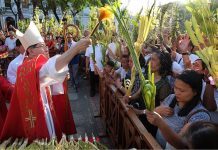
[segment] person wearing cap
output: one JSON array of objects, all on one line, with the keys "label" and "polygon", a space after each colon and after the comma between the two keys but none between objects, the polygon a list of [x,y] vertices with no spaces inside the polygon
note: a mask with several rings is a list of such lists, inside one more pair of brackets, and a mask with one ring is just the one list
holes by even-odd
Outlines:
[{"label": "person wearing cap", "polygon": [[[66,105],[66,107],[60,107],[58,106],[62,103],[66,104],[66,101],[69,99],[66,99],[66,93],[64,92],[64,88],[62,83],[58,83],[50,86],[51,90],[52,98],[56,115],[59,121],[62,131],[64,134],[68,135],[76,133],[75,125],[70,107],[71,106]],[[8,79],[10,83],[14,84],[16,83],[17,71],[18,67],[23,63],[25,49],[24,48],[21,44],[19,39],[17,39],[16,44],[16,48],[20,53],[20,55],[15,58],[9,65],[7,72],[7,79]],[[67,126],[66,124],[67,121]],[[64,114],[62,113],[66,113]],[[66,114],[67,113],[67,116]]]},{"label": "person wearing cap", "polygon": [[82,50],[86,49],[91,43],[90,38],[82,39],[77,43],[75,47],[70,49],[61,55],[57,55],[51,58],[49,58],[48,50],[36,26],[32,21],[24,34],[17,30],[16,32],[17,36],[21,42],[28,56],[24,61],[22,65],[18,68],[17,73],[17,78],[15,88],[6,119],[1,135],[0,140],[2,141],[8,139],[9,137],[18,138],[28,138],[28,141],[31,142],[36,139],[43,139],[47,138],[48,140],[56,136],[60,140],[62,135],[62,131],[55,111],[52,99],[50,85],[61,83],[63,82],[68,72],[68,64],[72,58]]},{"label": "person wearing cap", "polygon": [[16,76],[18,67],[23,63],[24,55],[25,50],[21,43],[19,39],[16,40],[16,45],[15,49],[20,53],[15,59],[10,62],[7,70],[7,77],[8,81],[12,84],[15,84],[16,80]]}]

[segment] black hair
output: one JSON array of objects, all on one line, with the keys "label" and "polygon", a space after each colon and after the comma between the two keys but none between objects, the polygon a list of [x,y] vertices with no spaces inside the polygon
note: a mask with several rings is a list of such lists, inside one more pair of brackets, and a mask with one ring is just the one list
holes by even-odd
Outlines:
[{"label": "black hair", "polygon": [[158,54],[157,55],[159,59],[160,61],[159,75],[160,73],[161,77],[166,77],[166,76],[171,74],[172,70],[172,62],[170,54],[166,51],[162,50],[159,46],[154,46],[150,47],[152,48],[152,53]]},{"label": "black hair", "polygon": [[141,68],[144,68],[146,64],[145,60],[142,54],[140,54],[139,59],[139,61]]},{"label": "black hair", "polygon": [[21,46],[22,45],[19,39],[17,39],[16,42],[16,46]]},{"label": "black hair", "polygon": [[3,46],[4,45],[4,41],[0,39],[0,43],[1,41]]},{"label": "black hair", "polygon": [[115,63],[113,61],[109,60],[108,62],[107,60],[107,65],[113,67],[115,66]]},{"label": "black hair", "polygon": [[218,135],[218,124],[210,122],[203,121],[199,121],[191,124],[187,130],[184,135],[185,141],[188,142],[189,148],[192,149],[218,149],[218,141],[217,143]]},{"label": "black hair", "polygon": [[30,48],[34,48],[38,45],[36,44],[30,46],[26,49],[28,50]]},{"label": "black hair", "polygon": [[[187,116],[195,106],[199,103],[201,99],[202,85],[202,75],[193,70],[185,70],[184,72],[176,77],[176,79],[178,79],[184,82],[189,85],[196,94],[192,99],[192,100],[187,103],[178,113],[178,116]],[[174,108],[177,102],[176,97],[175,97],[170,104],[169,107]]]},{"label": "black hair", "polygon": [[128,60],[129,56],[128,54],[124,54],[123,53],[122,58],[127,58]]},{"label": "black hair", "polygon": [[201,62],[203,71],[205,69],[207,69],[207,67],[205,63],[204,63],[202,59],[198,58],[200,59],[198,59],[195,61],[200,60]]}]

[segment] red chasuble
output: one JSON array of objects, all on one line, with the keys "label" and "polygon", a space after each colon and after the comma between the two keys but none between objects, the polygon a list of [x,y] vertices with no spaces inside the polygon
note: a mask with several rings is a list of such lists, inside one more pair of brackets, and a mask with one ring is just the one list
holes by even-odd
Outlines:
[{"label": "red chasuble", "polygon": [[7,110],[6,101],[10,101],[14,88],[14,87],[10,82],[9,83],[7,79],[2,76],[0,76],[0,134],[1,132],[6,118],[7,112]]},{"label": "red chasuble", "polygon": [[64,94],[57,95],[53,95],[52,97],[54,106],[57,116],[58,119],[61,126],[62,132],[67,135],[71,135],[76,133],[76,129],[75,124],[73,118],[72,112],[70,106],[70,102],[67,93],[67,89],[66,80],[63,84],[64,90]]},{"label": "red chasuble", "polygon": [[[40,95],[39,71],[43,64],[47,63],[47,59],[43,55],[39,55],[39,56],[33,59],[29,60],[25,60],[25,62],[18,68],[17,79],[14,92],[12,97],[11,102],[8,113],[1,135],[1,140],[5,140],[10,137],[17,138],[28,138],[30,143],[33,139],[38,139],[45,138],[50,139],[49,133],[47,128],[45,116],[42,99]],[[62,135],[61,129],[58,121],[56,115],[51,99],[51,95],[48,95],[51,92],[45,92],[47,93],[48,101],[53,120],[56,135],[59,140]]]}]

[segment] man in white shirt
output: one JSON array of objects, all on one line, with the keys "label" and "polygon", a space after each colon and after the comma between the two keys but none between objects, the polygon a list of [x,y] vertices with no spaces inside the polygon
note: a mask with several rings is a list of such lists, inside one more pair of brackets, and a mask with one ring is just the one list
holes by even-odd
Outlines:
[{"label": "man in white shirt", "polygon": [[126,75],[130,68],[129,65],[129,55],[122,55],[121,62],[121,67],[115,71],[115,73],[120,75],[122,82],[124,78],[125,80]]},{"label": "man in white shirt", "polygon": [[[77,76],[78,72],[79,62],[80,55],[78,54],[70,61],[69,66],[70,77],[72,86],[77,90],[75,91],[79,90],[77,89],[78,87],[78,74]],[[71,48],[75,47],[76,43],[73,39],[73,35],[70,33],[68,33],[67,36],[68,43],[68,47]]]},{"label": "man in white shirt", "polygon": [[[100,71],[101,70],[103,69],[102,61],[101,63],[102,59],[102,55],[101,48],[100,44],[95,44],[94,49],[95,47],[95,60],[93,60],[93,46],[89,46],[87,49],[85,54],[86,58],[86,70],[87,74],[89,71],[90,77],[90,97],[94,97],[96,92],[96,87],[98,84],[98,78],[99,78],[97,74],[96,72],[95,74],[95,66],[93,65],[96,65]],[[93,42],[94,44],[94,41]]]},{"label": "man in white shirt", "polygon": [[24,54],[25,50],[21,43],[19,39],[17,39],[16,42],[16,47],[15,49],[20,53],[15,59],[10,62],[7,70],[7,77],[8,81],[12,84],[15,84],[16,80],[17,70],[19,66],[23,63],[24,58]]},{"label": "man in white shirt", "polygon": [[17,40],[14,35],[15,33],[13,31],[9,31],[9,36],[7,39],[6,37],[5,44],[8,48],[9,51],[15,50],[14,49],[16,46],[16,40]]},{"label": "man in white shirt", "polygon": [[1,135],[1,141],[10,138],[8,137],[18,138],[20,137],[27,138],[31,141],[38,139],[45,138],[50,139],[56,135],[59,140],[62,136],[61,130],[56,117],[55,114],[51,98],[51,91],[49,86],[54,84],[63,82],[68,72],[68,65],[71,59],[81,51],[87,48],[91,43],[90,39],[83,39],[78,42],[75,47],[70,49],[61,55],[57,55],[49,59],[49,54],[48,49],[45,44],[37,28],[32,21],[24,35],[18,31],[16,33],[22,44],[28,53],[28,57],[20,67],[18,68],[16,84],[15,85],[15,89],[8,112],[8,114]]}]

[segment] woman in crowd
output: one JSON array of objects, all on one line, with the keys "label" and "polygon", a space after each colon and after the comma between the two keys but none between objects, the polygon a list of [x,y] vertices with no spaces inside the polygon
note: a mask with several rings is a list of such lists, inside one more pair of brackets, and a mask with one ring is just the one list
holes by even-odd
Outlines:
[{"label": "woman in crowd", "polygon": [[[171,88],[167,78],[167,75],[169,75],[171,71],[172,63],[171,59],[170,54],[164,51],[161,51],[159,47],[152,47],[152,52],[150,61],[151,65],[151,72],[154,73],[156,89],[155,105],[156,107],[160,105],[160,104],[171,92]],[[143,110],[147,108],[146,107],[144,104],[144,102],[141,95],[141,90],[139,89],[138,91],[133,94],[129,97],[125,96],[124,98],[125,102],[131,105],[135,108],[134,110],[139,116],[139,118],[150,133],[154,136],[156,135],[157,128],[149,123],[146,118],[144,114],[143,115]],[[136,83],[138,83],[138,87],[140,87],[140,82],[136,82],[137,81],[137,77],[135,82]],[[145,70],[147,71],[147,68],[145,67],[146,68]],[[135,91],[134,88],[133,86],[133,90]],[[138,80],[140,80],[139,77]]]},{"label": "woman in crowd", "polygon": [[162,51],[161,51],[159,47],[154,47],[156,48],[152,48],[152,54],[150,62],[151,64],[151,72],[154,73],[155,82],[156,88],[156,92],[155,105],[158,106],[159,106],[162,101],[171,93],[171,88],[167,78],[168,75],[170,75],[172,67],[172,63],[170,54],[168,52]]},{"label": "woman in crowd", "polygon": [[218,149],[218,145],[217,141],[218,137],[218,124],[213,123],[211,122],[200,121],[192,123],[189,127],[185,132],[183,136],[184,144],[185,144],[187,148],[192,149]]},{"label": "woman in crowd", "polygon": [[149,122],[154,125],[158,127],[158,131],[156,135],[156,138],[160,145],[165,148],[172,148],[173,145],[176,148],[186,148],[183,141],[181,139],[180,134],[184,132],[191,123],[202,120],[208,121],[210,120],[210,116],[207,110],[203,106],[201,102],[201,98],[200,98],[202,87],[202,76],[196,72],[192,70],[186,70],[176,78],[175,84],[174,88],[175,94],[169,95],[160,106],[155,108],[154,112],[146,111],[146,115]]},{"label": "woman in crowd", "polygon": [[217,108],[216,100],[218,103],[218,92],[216,88],[213,87],[215,86],[210,84],[214,84],[209,80],[213,78],[211,77],[210,77],[208,69],[206,68],[206,64],[200,59],[198,59],[193,63],[192,68],[194,70],[200,74],[201,74],[203,78],[202,83],[202,91],[201,96],[202,102],[205,108],[210,111],[215,111]]},{"label": "woman in crowd", "polygon": [[54,51],[59,54],[62,54],[64,51],[64,42],[62,37],[61,36],[57,36],[56,39],[55,48],[54,46]]}]

